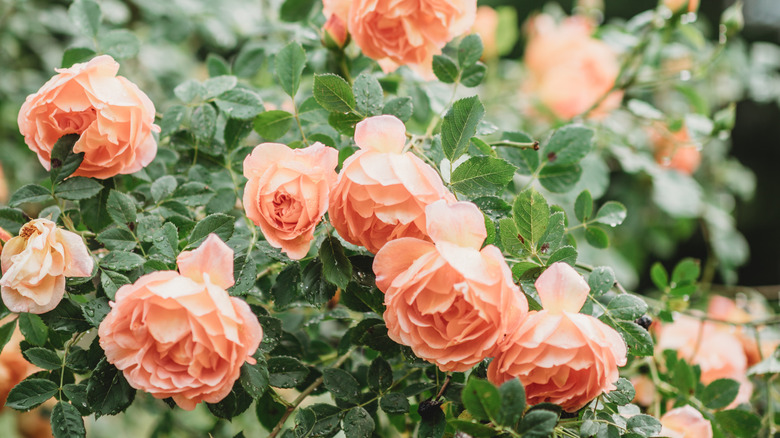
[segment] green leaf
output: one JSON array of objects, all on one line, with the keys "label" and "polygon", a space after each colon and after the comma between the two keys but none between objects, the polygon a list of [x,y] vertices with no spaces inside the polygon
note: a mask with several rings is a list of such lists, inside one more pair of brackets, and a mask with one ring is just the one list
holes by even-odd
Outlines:
[{"label": "green leaf", "polygon": [[454,83],[458,78],[459,73],[458,68],[454,61],[449,57],[445,55],[434,55],[432,63],[433,74],[442,82],[448,84]]},{"label": "green leaf", "polygon": [[498,424],[510,427],[514,427],[522,417],[526,406],[526,396],[524,388],[519,379],[515,378],[504,383],[499,387],[500,403],[500,407],[497,418]]},{"label": "green leaf", "polygon": [[344,430],[345,436],[352,438],[370,438],[375,429],[375,425],[374,421],[367,411],[362,407],[358,406],[348,410],[342,422],[342,429]]},{"label": "green leaf", "polygon": [[615,385],[616,389],[605,394],[606,399],[620,406],[624,406],[632,402],[636,394],[636,392],[630,381],[624,378],[619,378]]},{"label": "green leaf", "polygon": [[356,107],[356,102],[352,90],[347,82],[339,76],[334,74],[322,74],[314,76],[313,95],[316,101],[325,109],[331,112],[346,113],[353,111]]},{"label": "green leaf", "polygon": [[512,179],[517,168],[503,159],[485,156],[478,156],[470,158],[458,166],[453,172],[451,178],[451,183],[452,189],[471,197],[491,195],[503,190]]},{"label": "green leaf", "polygon": [[461,74],[461,83],[465,86],[471,88],[475,87],[481,84],[486,75],[487,67],[483,63],[479,62],[475,64],[464,69]]},{"label": "green leaf", "polygon": [[273,110],[260,113],[254,120],[253,125],[255,131],[266,140],[275,140],[285,135],[293,124],[294,119],[293,115],[285,111],[279,110]]},{"label": "green leaf", "polygon": [[348,372],[337,368],[327,368],[323,370],[323,381],[324,387],[332,393],[335,397],[348,402],[359,403],[360,388],[359,384],[355,378]]},{"label": "green leaf", "polygon": [[206,204],[214,195],[214,191],[206,185],[197,181],[191,181],[183,184],[175,190],[172,196],[175,200],[189,206],[197,207]]},{"label": "green leaf", "polygon": [[95,57],[96,53],[95,51],[89,48],[83,47],[76,47],[65,50],[63,55],[60,67],[63,68],[68,68],[72,67],[75,63],[83,63],[88,61]]},{"label": "green leaf", "polygon": [[713,381],[705,387],[701,395],[701,401],[707,408],[715,410],[724,408],[731,404],[736,398],[739,392],[740,387],[740,383],[734,380],[725,378],[721,378]]},{"label": "green leaf", "polygon": [[353,91],[356,102],[356,111],[361,114],[367,116],[373,116],[381,114],[383,107],[383,90],[379,82],[376,77],[367,73],[361,73],[355,80],[353,87]]},{"label": "green leaf", "polygon": [[497,388],[488,381],[472,378],[467,383],[461,394],[462,400],[464,406],[474,418],[484,421],[495,421],[498,417],[501,406],[501,397]]},{"label": "green leaf", "polygon": [[280,17],[283,21],[292,22],[302,21],[308,17],[316,1],[317,0],[285,0],[280,9]]},{"label": "green leaf", "polygon": [[103,244],[108,250],[131,251],[135,248],[137,243],[133,234],[125,228],[111,228],[97,235],[97,240]]},{"label": "green leaf", "polygon": [[392,369],[388,362],[383,357],[378,357],[372,361],[369,368],[368,379],[368,384],[370,389],[378,393],[388,390],[392,386],[393,380],[393,376]]},{"label": "green leaf", "polygon": [[285,356],[277,356],[269,358],[268,363],[269,380],[270,386],[281,388],[292,388],[303,382],[309,373],[309,369],[296,358]]},{"label": "green leaf", "polygon": [[476,133],[477,127],[485,112],[484,107],[477,96],[461,99],[455,102],[444,117],[441,128],[442,148],[446,157],[453,162],[467,151],[469,146],[470,140]]},{"label": "green leaf", "polygon": [[108,298],[100,297],[91,300],[82,305],[81,309],[85,318],[93,327],[98,328],[102,321],[111,310],[108,303]]},{"label": "green leaf", "polygon": [[214,233],[224,242],[228,241],[232,235],[234,230],[234,225],[235,217],[220,213],[216,213],[207,216],[196,224],[188,239],[189,243],[188,248],[197,247],[209,234]]},{"label": "green leaf", "polygon": [[614,271],[611,267],[597,267],[589,274],[588,283],[591,289],[591,294],[595,297],[600,296],[609,291],[614,285],[616,281],[616,277]]},{"label": "green leaf", "polygon": [[578,252],[574,247],[570,246],[563,246],[554,251],[550,256],[546,262],[547,266],[551,265],[557,262],[563,262],[573,266],[576,262],[578,256]]},{"label": "green leaf", "polygon": [[578,220],[583,223],[589,220],[591,216],[593,209],[593,202],[591,194],[589,190],[585,190],[580,193],[576,199],[575,204],[575,215]]},{"label": "green leaf", "polygon": [[68,14],[75,27],[85,36],[91,38],[95,38],[99,30],[101,19],[101,9],[99,4],[94,0],[75,0],[68,9]]},{"label": "green leaf", "polygon": [[117,60],[132,58],[138,54],[140,47],[140,42],[136,36],[130,31],[122,29],[118,29],[107,32],[98,37],[98,44],[100,51],[111,56]]},{"label": "green leaf", "polygon": [[76,171],[82,162],[84,156],[84,152],[78,153],[73,153],[73,147],[80,137],[78,134],[66,134],[58,139],[52,149],[50,161],[50,178],[53,185],[61,182]]},{"label": "green leaf", "polygon": [[641,414],[637,414],[628,418],[626,427],[629,431],[640,434],[642,436],[655,436],[661,432],[662,425],[659,420],[649,415]]},{"label": "green leaf", "polygon": [[206,103],[198,106],[193,110],[191,121],[191,130],[194,137],[199,143],[209,143],[213,138],[216,132],[217,112],[211,104]]},{"label": "green leaf", "polygon": [[4,325],[0,326],[0,352],[10,340],[13,334],[16,324],[17,320],[15,318]]},{"label": "green leaf", "polygon": [[55,395],[58,390],[58,385],[50,380],[38,378],[29,378],[24,380],[11,389],[6,401],[5,406],[21,411],[27,411],[40,405]]},{"label": "green leaf", "polygon": [[524,438],[546,438],[551,435],[558,421],[558,416],[556,413],[546,410],[538,409],[529,412],[524,416],[517,429]]},{"label": "green leaf", "polygon": [[115,415],[127,409],[133,401],[135,396],[136,390],[129,385],[124,376],[116,367],[103,358],[100,361],[90,377],[87,384],[87,402],[91,410],[95,413],[97,417],[104,415]]},{"label": "green leaf", "polygon": [[133,252],[117,251],[112,251],[101,260],[100,261],[100,266],[111,270],[124,271],[129,271],[141,266],[146,262],[145,258]]},{"label": "green leaf", "polygon": [[277,401],[272,394],[274,394],[274,391],[270,390],[265,392],[261,398],[257,400],[256,407],[256,411],[258,419],[265,429],[269,431],[273,429],[278,422],[280,421],[286,410],[285,406]]},{"label": "green leaf", "polygon": [[211,53],[206,57],[206,62],[208,73],[210,77],[215,77],[225,75],[230,75],[230,67],[223,57],[213,53]]},{"label": "green leaf", "polygon": [[322,270],[323,274],[327,280],[342,289],[346,289],[349,282],[352,276],[352,266],[350,261],[346,256],[343,248],[339,240],[331,234],[325,237],[319,251],[319,255],[322,262]]},{"label": "green leaf", "polygon": [[22,210],[16,208],[0,207],[0,227],[12,234],[17,234],[22,226],[28,222],[28,218]]},{"label": "green leaf", "polygon": [[609,238],[605,231],[598,227],[591,226],[586,227],[585,232],[586,241],[592,246],[601,249],[609,247]]},{"label": "green leaf", "polygon": [[505,217],[499,220],[499,239],[503,252],[514,255],[516,255],[523,251],[525,244],[523,239],[522,243],[519,239],[521,237],[518,232],[517,227],[513,219]]},{"label": "green leaf", "polygon": [[175,87],[173,91],[177,98],[178,98],[184,102],[188,103],[201,98],[205,92],[201,83],[193,79],[189,79],[181,83]]},{"label": "green leaf", "polygon": [[203,100],[210,100],[234,88],[237,84],[237,77],[230,75],[221,75],[208,79],[202,83],[203,93]]},{"label": "green leaf", "polygon": [[548,165],[543,168],[539,174],[539,181],[544,188],[555,193],[565,193],[572,190],[579,180],[582,174],[582,167],[577,163],[572,165]]},{"label": "green leaf", "polygon": [[154,202],[157,203],[169,196],[175,191],[178,184],[176,178],[170,175],[166,175],[159,178],[152,183],[150,189]]},{"label": "green leaf", "polygon": [[651,268],[650,273],[651,279],[658,289],[662,291],[666,289],[669,285],[669,279],[668,274],[666,270],[660,262],[655,262]]},{"label": "green leaf", "polygon": [[396,97],[388,101],[384,106],[382,112],[384,114],[394,115],[395,116],[405,123],[410,119],[413,113],[413,106],[411,97],[403,96],[405,97]]},{"label": "green leaf", "polygon": [[244,363],[241,368],[240,376],[239,380],[244,389],[252,398],[257,399],[261,397],[266,391],[270,383],[268,370],[264,361],[258,361],[256,364],[252,365],[248,363]]},{"label": "green leaf", "polygon": [[445,415],[440,408],[436,407],[427,414],[420,422],[417,437],[438,438],[443,438],[447,423]]},{"label": "green leaf", "polygon": [[645,301],[635,296],[627,294],[620,294],[610,301],[607,308],[613,318],[633,321],[645,314],[648,307]]},{"label": "green leaf", "polygon": [[522,243],[527,249],[535,248],[537,243],[546,231],[550,216],[550,210],[545,198],[532,187],[525,190],[518,195],[513,204],[513,218],[519,234],[523,239]]},{"label": "green leaf", "polygon": [[59,401],[52,410],[51,417],[51,427],[54,438],[71,438],[86,437],[86,432],[82,416],[78,409],[69,403]]},{"label": "green leaf", "polygon": [[639,117],[651,120],[664,120],[665,116],[662,112],[650,104],[646,102],[636,99],[630,99],[627,103],[626,107],[630,112]]},{"label": "green leaf", "polygon": [[55,194],[60,198],[70,200],[78,200],[91,198],[98,194],[104,187],[97,181],[93,179],[82,177],[72,177],[59,184],[55,189]]},{"label": "green leaf", "polygon": [[23,313],[20,314],[18,319],[20,331],[27,341],[33,345],[39,346],[43,346],[48,338],[48,328],[39,315],[35,314]]},{"label": "green leaf", "polygon": [[62,331],[71,333],[85,331],[92,328],[90,324],[85,320],[80,308],[68,299],[63,299],[55,309],[46,313],[39,315],[49,330],[57,332]]},{"label": "green leaf", "polygon": [[13,194],[8,202],[8,206],[15,207],[25,203],[39,203],[47,201],[51,198],[51,193],[49,189],[36,184],[29,184],[22,187],[15,192]]},{"label": "green leaf", "polygon": [[279,51],[275,58],[275,69],[277,77],[283,89],[289,96],[294,97],[298,90],[300,84],[301,76],[306,63],[306,53],[299,43],[292,41]]},{"label": "green leaf", "polygon": [[114,300],[116,291],[122,286],[126,284],[130,284],[131,282],[128,277],[114,271],[102,270],[101,275],[101,283],[104,292],[109,299]]},{"label": "green leaf", "polygon": [[380,408],[385,412],[389,414],[404,414],[410,411],[410,407],[406,394],[394,392],[382,396],[380,400]]},{"label": "green leaf", "polygon": [[258,318],[263,329],[263,338],[258,351],[267,352],[271,351],[280,343],[283,333],[282,326],[282,322],[280,319],[268,316],[262,316]]},{"label": "green leaf", "polygon": [[626,207],[621,203],[614,201],[608,201],[597,212],[593,220],[596,222],[611,226],[613,227],[621,224],[625,220],[627,212]]},{"label": "green leaf", "polygon": [[589,153],[592,147],[592,141],[594,133],[592,129],[579,125],[574,124],[567,125],[557,130],[552,136],[543,150],[544,154],[550,163],[559,166],[563,166],[576,164]]},{"label": "green leaf", "polygon": [[648,331],[633,322],[625,321],[621,321],[617,323],[617,330],[623,337],[629,349],[629,354],[637,356],[653,356],[653,341]]},{"label": "green leaf", "polygon": [[323,403],[317,403],[308,408],[314,413],[316,421],[311,433],[312,436],[320,436],[324,437],[329,436],[333,436],[340,428],[341,413],[342,411],[339,407]]},{"label": "green leaf", "polygon": [[220,95],[215,102],[220,111],[230,118],[245,120],[252,119],[264,110],[262,99],[254,92],[248,89],[242,88],[235,88]]},{"label": "green leaf", "polygon": [[116,224],[125,225],[135,222],[137,218],[136,213],[136,202],[132,197],[128,195],[113,189],[111,189],[108,198],[107,206],[106,208],[109,215]]},{"label": "green leaf", "polygon": [[721,411],[715,413],[715,418],[717,422],[723,430],[740,438],[752,438],[757,436],[761,428],[761,421],[759,417],[753,413],[741,410],[734,409],[732,410]]},{"label": "green leaf", "polygon": [[276,308],[280,310],[284,309],[299,298],[299,285],[301,278],[300,266],[296,263],[293,263],[284,268],[278,275],[271,289],[271,293],[274,298],[274,304]]},{"label": "green leaf", "polygon": [[548,225],[542,237],[537,244],[538,251],[543,254],[546,254],[559,248],[563,240],[565,232],[565,222],[566,220],[564,211],[557,211],[552,213],[548,221]]},{"label": "green leaf", "polygon": [[53,351],[46,348],[38,347],[33,347],[25,350],[23,352],[24,357],[31,363],[36,366],[43,369],[50,370],[58,369],[62,367],[62,359]]},{"label": "green leaf", "polygon": [[[363,120],[363,117],[354,113],[341,113],[333,112],[328,115],[328,123],[341,134],[350,137],[354,137],[355,127],[357,123]],[[347,150],[346,148],[341,150]]]},{"label": "green leaf", "polygon": [[483,49],[483,44],[479,35],[477,34],[472,34],[463,38],[460,43],[458,49],[458,63],[461,69],[467,68],[477,63],[482,55]]},{"label": "green leaf", "polygon": [[325,280],[323,272],[323,265],[321,261],[316,260],[309,263],[304,270],[302,274],[303,294],[304,298],[312,305],[319,306],[328,302],[335,294],[337,287],[330,282]]},{"label": "green leaf", "polygon": [[160,136],[162,138],[169,136],[178,131],[187,113],[187,108],[182,105],[173,105],[164,113],[160,125],[161,129]]},{"label": "green leaf", "polygon": [[228,289],[228,291],[232,296],[245,295],[254,287],[257,275],[257,264],[251,257],[247,258],[244,255],[234,258],[234,270],[236,278],[235,284]]},{"label": "green leaf", "polygon": [[476,422],[476,420],[463,420],[457,419],[448,421],[448,426],[452,427],[459,432],[455,435],[459,437],[464,434],[469,437],[476,438],[497,436],[498,432],[486,425]]},{"label": "green leaf", "polygon": [[260,43],[253,44],[248,44],[244,45],[234,60],[232,69],[234,74],[239,77],[246,78],[251,78],[257,74],[263,63],[265,52],[265,45]]},{"label": "green leaf", "polygon": [[700,265],[699,261],[687,257],[676,265],[672,273],[671,282],[677,285],[693,283],[697,280],[700,274]]}]

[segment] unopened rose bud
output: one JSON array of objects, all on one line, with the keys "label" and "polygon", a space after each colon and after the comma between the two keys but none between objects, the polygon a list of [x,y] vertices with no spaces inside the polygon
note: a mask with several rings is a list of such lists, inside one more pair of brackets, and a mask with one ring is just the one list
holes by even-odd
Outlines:
[{"label": "unopened rose bud", "polygon": [[726,9],[721,16],[721,29],[725,36],[729,37],[734,35],[742,30],[744,26],[743,5],[741,1],[738,1],[732,6]]},{"label": "unopened rose bud", "polygon": [[346,45],[349,37],[345,22],[340,18],[334,14],[332,14],[323,27],[323,43],[328,49],[341,51]]}]

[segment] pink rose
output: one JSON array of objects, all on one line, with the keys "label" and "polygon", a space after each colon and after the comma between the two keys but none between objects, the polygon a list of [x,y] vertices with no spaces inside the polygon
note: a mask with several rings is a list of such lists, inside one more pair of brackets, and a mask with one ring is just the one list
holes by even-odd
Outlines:
[{"label": "pink rose", "polygon": [[406,141],[404,124],[394,116],[384,115],[367,118],[356,125],[355,142],[361,149],[345,161],[337,183],[331,193],[329,216],[331,222],[342,238],[351,243],[363,246],[374,254],[389,241],[402,237],[412,237],[427,240],[425,213],[425,206],[441,199],[456,200],[444,186],[439,176],[432,167],[410,152],[403,152]]},{"label": "pink rose", "polygon": [[65,291],[65,277],[89,277],[93,269],[93,260],[81,237],[75,233],[57,228],[55,223],[47,219],[34,219],[23,226],[18,236],[7,241],[0,256],[3,275],[0,281],[0,294],[5,305],[13,312],[45,313],[55,308],[62,299]]},{"label": "pink rose", "polygon": [[345,23],[353,39],[366,56],[379,61],[385,72],[393,71],[400,65],[408,65],[427,77],[432,77],[432,63],[433,55],[441,53],[441,49],[452,39],[466,32],[474,22],[476,11],[476,0],[323,0],[323,10],[327,18],[335,14]]},{"label": "pink rose", "polygon": [[713,438],[712,425],[699,411],[688,405],[673,409],[669,411],[660,418],[662,426],[661,436],[672,438]]},{"label": "pink rose", "polygon": [[266,239],[273,247],[280,248],[292,259],[302,259],[308,252],[315,228],[328,208],[329,191],[337,179],[335,169],[338,163],[338,153],[335,149],[316,143],[304,149],[292,149],[284,145],[275,143],[264,143],[257,146],[250,155],[246,157],[243,167],[244,176],[248,178],[243,197],[244,208],[247,215],[254,223],[260,227]]},{"label": "pink rose", "polygon": [[105,351],[107,360],[121,370],[131,386],[161,399],[171,397],[184,410],[192,410],[201,401],[217,403],[229,394],[244,362],[255,363],[251,355],[256,351],[263,337],[263,329],[245,301],[230,296],[225,289],[233,285],[233,251],[212,233],[197,250],[182,252],[177,259],[179,271],[158,271],[142,276],[133,284],[123,286],[116,292],[116,302],[109,303],[112,309],[99,326],[100,345]]},{"label": "pink rose", "polygon": [[[526,48],[525,61],[528,71],[528,77],[523,86],[524,90],[531,95],[534,102],[560,119],[570,119],[587,111],[609,92],[614,85],[620,69],[615,52],[602,41],[592,38],[593,25],[585,17],[570,17],[558,25],[551,16],[542,14],[533,18],[529,25],[529,41]],[[603,116],[619,106],[622,99],[622,92],[613,92],[590,114],[596,117]]]},{"label": "pink rose", "polygon": [[323,35],[326,46],[334,48],[343,49],[347,42],[348,36],[349,36],[347,31],[346,24],[338,15],[332,14],[328,19],[323,27]]},{"label": "pink rose", "polygon": [[18,115],[18,125],[28,147],[36,153],[42,165],[49,171],[52,148],[58,139],[67,134],[79,134],[80,138],[72,148],[75,153],[85,152],[83,161],[73,175],[105,179],[116,175],[137,172],[150,163],[156,155],[157,145],[152,133],[160,130],[154,123],[155,109],[148,97],[135,85],[122,76],[116,76],[120,65],[107,55],[101,55],[86,63],[76,64],[66,69],[57,69],[58,74],[51,79],[36,93],[28,96]]},{"label": "pink rose", "polygon": [[488,367],[488,380],[497,385],[516,377],[524,384],[528,404],[547,402],[556,404],[569,412],[577,411],[599,395],[615,389],[614,383],[619,379],[618,367],[626,364],[627,347],[619,334],[613,329],[592,316],[578,313],[588,296],[589,286],[575,270],[565,263],[557,262],[550,266],[537,280],[535,284],[544,310],[530,312],[516,332],[503,343],[498,354]]},{"label": "pink rose", "polygon": [[481,248],[487,235],[483,215],[475,205],[467,202],[448,203],[442,199],[426,207],[427,231],[434,243],[409,237],[391,241],[376,254],[373,267],[378,288],[384,292],[386,309],[384,316],[390,338],[397,342],[411,347],[416,355],[435,364],[444,371],[466,371],[493,353],[499,343],[521,323],[528,310],[528,305],[524,295],[513,282],[511,272],[498,248],[492,245]]}]

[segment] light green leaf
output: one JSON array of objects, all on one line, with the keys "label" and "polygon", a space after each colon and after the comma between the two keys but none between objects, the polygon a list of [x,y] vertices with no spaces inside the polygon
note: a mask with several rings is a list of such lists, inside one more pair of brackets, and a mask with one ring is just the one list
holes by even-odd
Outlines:
[{"label": "light green leaf", "polygon": [[283,136],[292,127],[294,119],[293,115],[285,111],[279,110],[273,110],[260,113],[254,120],[253,124],[254,130],[266,140],[275,140]]},{"label": "light green leaf", "polygon": [[365,116],[373,116],[378,115],[382,112],[383,106],[383,90],[378,80],[371,74],[363,73],[355,79],[353,86],[353,91],[356,102],[356,111]]},{"label": "light green leaf", "polygon": [[464,162],[453,171],[451,178],[451,185],[453,190],[474,197],[494,194],[505,188],[512,179],[516,169],[516,167],[502,159],[485,156],[473,157]]},{"label": "light green leaf", "polygon": [[314,77],[313,95],[317,102],[325,109],[332,112],[347,113],[356,109],[356,102],[352,90],[347,82],[339,76],[334,74],[321,74]]},{"label": "light green leaf", "polygon": [[251,119],[261,113],[264,109],[262,100],[259,95],[249,89],[241,88],[234,88],[218,96],[216,100],[217,107],[226,115],[231,118],[243,120]]},{"label": "light green leaf", "polygon": [[296,94],[300,85],[300,79],[306,63],[306,53],[299,43],[292,41],[278,52],[275,58],[275,67],[276,75],[283,89],[289,96],[294,97]]},{"label": "light green leaf", "polygon": [[545,198],[532,187],[520,193],[516,198],[513,204],[513,218],[519,234],[523,239],[524,246],[529,249],[535,248],[537,243],[546,231],[550,216],[550,210]]},{"label": "light green leaf", "polygon": [[442,148],[446,157],[453,162],[467,151],[471,139],[476,133],[477,127],[485,112],[484,107],[477,96],[473,96],[456,101],[444,117],[441,130]]}]

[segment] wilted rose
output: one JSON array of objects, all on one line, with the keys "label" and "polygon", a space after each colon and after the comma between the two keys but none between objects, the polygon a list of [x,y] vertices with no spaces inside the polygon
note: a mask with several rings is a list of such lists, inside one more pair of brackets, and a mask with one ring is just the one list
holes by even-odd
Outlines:
[{"label": "wilted rose", "polygon": [[0,256],[3,275],[0,281],[0,294],[5,305],[13,312],[45,313],[55,308],[62,299],[65,291],[65,277],[87,277],[91,275],[94,263],[81,237],[75,233],[57,228],[56,224],[50,220],[41,218],[30,221],[21,228],[18,236],[7,241]]},{"label": "wilted rose", "polygon": [[528,403],[535,404],[546,402],[557,404],[567,411],[574,412],[601,394],[615,389],[615,383],[619,378],[618,367],[626,364],[627,347],[624,341],[616,331],[592,316],[578,313],[588,296],[589,286],[575,270],[565,263],[557,262],[550,266],[537,280],[535,284],[544,310],[530,312],[516,332],[503,343],[497,356],[488,366],[488,379],[497,385],[516,377],[524,384]]},{"label": "wilted rose", "polygon": [[247,216],[260,227],[266,239],[273,247],[280,248],[292,259],[302,259],[308,252],[315,228],[328,208],[329,193],[337,178],[335,170],[338,163],[338,153],[335,149],[316,143],[304,149],[292,149],[282,144],[272,143],[259,144],[246,158],[243,166],[244,176],[248,178],[243,197],[244,208]]},{"label": "wilted rose", "polygon": [[57,69],[58,74],[44,84],[38,92],[27,97],[19,112],[18,121],[19,129],[30,149],[37,153],[42,166],[49,171],[52,148],[60,137],[69,134],[79,134],[80,138],[72,148],[75,153],[84,153],[84,159],[73,175],[105,179],[117,175],[137,172],[150,163],[156,155],[157,144],[151,132],[160,130],[154,123],[155,109],[150,99],[134,84],[122,76],[116,76],[120,65],[107,55],[101,55],[86,63],[76,64],[66,69]]},{"label": "wilted rose", "polygon": [[244,362],[254,363],[253,355],[262,340],[263,332],[257,318],[243,300],[229,295],[226,289],[233,285],[233,251],[212,233],[197,250],[182,252],[177,259],[179,271],[157,271],[140,277],[135,283],[123,286],[116,292],[116,302],[110,302],[111,310],[99,326],[100,345],[105,351],[107,360],[121,370],[130,385],[161,399],[171,397],[182,409],[191,410],[200,402],[217,403],[229,394]]},{"label": "wilted rose", "polygon": [[435,170],[412,153],[403,151],[406,141],[404,124],[394,116],[384,115],[365,119],[356,126],[355,141],[361,150],[345,160],[336,185],[331,192],[329,216],[331,222],[342,238],[351,243],[363,246],[374,254],[389,241],[402,237],[412,237],[427,240],[425,213],[425,206],[441,199],[454,200],[452,194],[448,192]]},{"label": "wilted rose", "polygon": [[528,304],[523,294],[512,281],[512,274],[499,249],[492,245],[481,248],[487,235],[483,215],[475,205],[466,202],[448,203],[443,199],[426,207],[427,231],[434,243],[415,238],[403,238],[389,242],[376,255],[373,266],[377,285],[385,294],[386,311],[384,315],[389,337],[397,342],[411,347],[416,355],[437,365],[444,371],[466,371],[488,356],[492,356],[498,344],[521,323],[528,309]]}]

